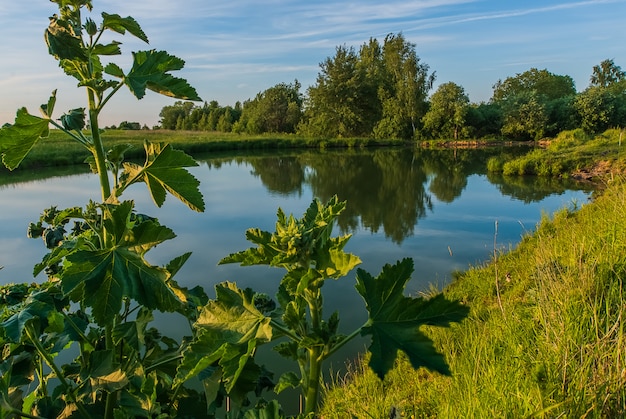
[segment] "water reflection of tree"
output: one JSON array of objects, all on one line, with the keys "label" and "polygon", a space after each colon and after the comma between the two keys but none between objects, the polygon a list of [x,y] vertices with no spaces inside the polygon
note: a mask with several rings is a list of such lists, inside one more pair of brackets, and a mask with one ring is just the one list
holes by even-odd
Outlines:
[{"label": "water reflection of tree", "polygon": [[452,202],[460,195],[467,185],[468,170],[465,169],[469,166],[464,159],[465,153],[459,154],[454,150],[434,150],[427,153],[422,153],[423,166],[425,171],[431,178],[429,189],[439,201],[448,203]]},{"label": "water reflection of tree", "polygon": [[[247,163],[252,166],[252,174],[259,177],[269,191],[283,195],[295,193],[301,194],[304,182],[309,184],[314,196],[326,201],[336,194],[340,199],[348,202],[347,208],[338,219],[339,226],[343,232],[353,231],[361,226],[374,232],[383,230],[386,236],[397,243],[412,235],[419,219],[424,218],[433,206],[431,194],[442,202],[450,203],[460,196],[467,185],[467,176],[478,173],[485,174],[488,158],[503,151],[498,149],[468,150],[445,149],[441,150],[407,149],[394,148],[373,150],[310,151],[281,155],[235,157],[238,164]],[[497,186],[501,193],[528,202],[540,200],[551,194],[563,192],[568,189],[582,189],[580,185],[556,179],[514,177],[510,178],[488,174],[488,180]]]},{"label": "water reflection of tree", "polygon": [[367,153],[339,154],[330,159],[319,155],[307,155],[307,165],[313,169],[307,179],[315,195],[324,201],[337,194],[341,200],[347,200],[348,206],[338,221],[339,226],[346,232],[360,225],[376,233],[382,228],[386,236],[398,244],[412,234],[419,218],[423,218],[432,206],[430,195],[424,190],[427,179],[419,160],[415,159],[412,150],[394,149],[391,150],[379,150]]},{"label": "water reflection of tree", "polygon": [[552,177],[534,176],[504,176],[500,174],[489,173],[487,177],[490,182],[495,185],[502,194],[522,201],[528,203],[539,201],[553,194],[562,194],[569,190],[575,190],[592,191],[593,189],[590,185],[570,179],[561,179]]},{"label": "water reflection of tree", "polygon": [[276,157],[265,157],[251,158],[249,162],[253,168],[252,174],[259,177],[263,183],[270,191],[283,195],[288,195],[292,193],[298,193],[300,196],[302,192],[302,185],[304,181],[304,168],[301,164],[299,158],[295,156],[278,156]]}]

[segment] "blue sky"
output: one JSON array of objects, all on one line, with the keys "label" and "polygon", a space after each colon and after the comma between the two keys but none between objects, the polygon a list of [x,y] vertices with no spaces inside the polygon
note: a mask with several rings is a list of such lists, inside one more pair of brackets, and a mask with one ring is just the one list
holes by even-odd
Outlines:
[{"label": "blue sky", "polygon": [[[99,22],[102,11],[135,17],[151,41],[149,46],[129,36],[118,36],[124,52],[152,48],[166,51],[186,60],[186,67],[174,75],[188,79],[205,101],[216,100],[223,106],[254,97],[257,93],[282,82],[289,83],[298,78],[304,89],[314,83],[320,69],[319,63],[333,56],[338,45],[358,47],[373,37],[382,41],[387,34],[402,32],[407,40],[415,44],[417,56],[436,73],[436,86],[451,81],[463,86],[472,102],[488,101],[494,83],[534,67],[573,78],[579,91],[587,88],[593,66],[608,58],[626,70],[626,0],[567,1],[563,0],[528,0],[520,1],[486,0],[349,1],[243,0],[218,1],[198,0],[94,0],[93,19]],[[56,11],[55,4],[45,0],[28,0],[24,2],[1,1],[0,8],[0,124],[13,121],[16,109],[25,105],[34,115],[53,89],[58,88],[56,114],[84,105],[85,92],[76,88],[74,80],[65,76],[48,53],[42,36],[49,17]],[[157,123],[159,110],[175,101],[150,92],[140,103],[125,92],[116,96],[103,112],[102,121],[105,125],[116,124],[124,120],[141,122],[151,126]],[[129,60],[117,57],[116,62],[128,69]]]}]

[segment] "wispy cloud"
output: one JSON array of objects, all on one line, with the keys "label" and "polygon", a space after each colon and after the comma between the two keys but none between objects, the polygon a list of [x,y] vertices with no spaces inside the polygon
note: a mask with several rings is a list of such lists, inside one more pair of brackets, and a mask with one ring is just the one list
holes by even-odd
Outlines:
[{"label": "wispy cloud", "polygon": [[[135,17],[151,40],[149,46],[130,36],[115,35],[125,52],[149,48],[163,49],[184,59],[187,64],[179,76],[188,78],[203,98],[231,104],[238,100],[243,101],[278,82],[288,82],[296,78],[313,83],[323,59],[334,55],[335,47],[345,45],[358,47],[372,37],[380,39],[390,33],[402,32],[408,41],[416,44],[418,54],[443,80],[469,86],[469,98],[483,100],[490,94],[493,83],[499,79],[535,67],[555,66],[584,85],[593,65],[608,57],[615,57],[620,66],[619,57],[626,57],[626,30],[622,16],[626,15],[626,0],[530,0],[526,2],[507,2],[500,0],[393,0],[382,2],[375,0],[324,0],[305,2],[298,0],[231,0],[224,2],[200,0],[94,0],[94,18],[97,22],[102,11]],[[67,89],[62,96],[75,94],[78,101],[84,99],[84,93],[75,88],[75,81],[64,76],[54,60],[47,55],[42,36],[48,17],[55,12],[55,3],[43,1],[36,9],[13,1],[1,1],[0,6],[0,57],[0,86],[3,90],[0,105],[0,125],[13,118],[16,103],[35,107],[54,88],[60,85]],[[143,111],[132,102],[119,101],[116,106],[130,114]],[[158,115],[137,114],[136,119],[152,124],[158,120]],[[128,57],[110,57],[125,68],[131,64]]]}]

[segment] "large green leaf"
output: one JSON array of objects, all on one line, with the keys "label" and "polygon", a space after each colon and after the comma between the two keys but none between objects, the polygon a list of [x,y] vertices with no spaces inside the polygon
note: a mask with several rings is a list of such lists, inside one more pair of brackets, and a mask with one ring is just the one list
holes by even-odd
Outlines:
[{"label": "large green leaf", "polygon": [[[217,299],[207,302],[194,326],[198,332],[196,338],[185,353],[177,374],[177,380],[181,382],[186,381],[212,365],[217,364],[222,368],[224,381],[227,391],[231,392],[237,387],[240,393],[249,391],[251,384],[262,371],[251,361],[256,346],[270,341],[273,335],[270,323],[271,319],[259,311],[254,304],[254,292],[250,289],[241,290],[233,283],[226,282],[215,286]],[[246,377],[242,382],[240,379],[243,373]]]},{"label": "large green leaf", "polygon": [[6,125],[0,129],[0,151],[4,164],[8,169],[12,170],[19,166],[19,165],[40,138],[49,136],[49,119],[42,118],[29,114],[26,108],[20,108],[17,113],[14,125]]},{"label": "large green leaf", "polygon": [[115,252],[116,259],[114,265],[113,276],[126,279],[129,282],[128,287],[129,292],[128,296],[150,309],[156,309],[161,311],[170,312],[177,310],[180,307],[181,303],[172,289],[167,285],[170,277],[169,273],[163,268],[152,266],[138,254],[134,252],[123,249]]},{"label": "large green leaf", "polygon": [[116,360],[116,353],[112,350],[95,351],[90,354],[88,363],[86,368],[81,369],[81,379],[89,384],[89,392],[96,392],[102,390],[110,393],[124,388],[128,383],[128,379],[126,375],[120,368],[119,364]]},{"label": "large green leaf", "polygon": [[47,318],[49,313],[54,310],[54,304],[51,296],[44,291],[34,293],[28,297],[19,311],[0,324],[4,335],[10,342],[19,343],[24,329],[31,323],[39,324]]},{"label": "large green leaf", "polygon": [[45,32],[44,37],[49,49],[49,53],[59,60],[67,59],[72,60],[86,61],[87,57],[83,43],[81,38],[75,34],[70,24],[55,17],[50,19],[50,23]]},{"label": "large green leaf", "polygon": [[150,265],[143,257],[148,250],[158,244],[175,236],[169,228],[159,225],[154,219],[140,222],[131,222],[133,205],[132,201],[126,201],[121,204],[104,206],[104,225],[110,247],[98,250],[82,249],[67,255],[65,268],[60,275],[63,292],[68,295],[77,290],[81,291],[85,303],[93,309],[94,318],[101,324],[109,324],[121,308],[123,297],[129,297],[150,309],[157,309],[163,311],[173,311],[179,309],[181,304],[173,288],[169,286],[170,274],[166,269]]},{"label": "large green leaf", "polygon": [[104,44],[98,44],[93,47],[93,53],[99,55],[121,55],[121,50],[119,46],[122,43],[113,40],[110,44],[102,45]]},{"label": "large green leaf", "polygon": [[63,289],[66,294],[70,294],[77,287],[83,287],[83,297],[85,304],[92,307],[94,317],[99,324],[109,324],[122,307],[122,300],[125,295],[150,309],[157,309],[161,311],[174,311],[180,307],[180,302],[173,291],[168,285],[169,273],[164,269],[150,265],[138,254],[123,248],[115,248],[98,251],[79,251],[67,256],[67,266],[61,275]]},{"label": "large green leaf", "polygon": [[254,292],[250,289],[240,290],[235,283],[225,282],[215,286],[217,299],[207,302],[195,325],[200,328],[207,328],[221,332],[223,341],[235,344],[245,344],[252,339],[256,339],[263,343],[272,340],[272,329],[270,325],[270,318],[261,313],[254,305]]},{"label": "large green leaf", "polygon": [[123,18],[117,14],[110,14],[103,12],[102,15],[103,19],[102,26],[105,30],[106,28],[118,33],[123,34],[127,31],[138,38],[147,43],[149,42],[147,37],[136,20],[130,16]]},{"label": "large green leaf", "polygon": [[119,193],[132,184],[138,182],[145,182],[156,205],[160,207],[164,203],[167,191],[179,199],[190,208],[200,212],[204,211],[204,201],[199,188],[199,181],[184,168],[197,165],[196,161],[182,151],[172,149],[169,144],[163,145],[146,142],[145,147],[147,157],[144,166],[128,163],[124,164],[124,171],[120,178],[120,186],[115,193]]},{"label": "large green leaf", "polygon": [[62,286],[65,293],[69,294],[77,287],[81,287],[84,302],[87,306],[91,306],[94,319],[101,325],[111,324],[121,309],[123,296],[128,294],[128,279],[112,275],[111,268],[116,261],[114,252],[107,250],[102,251],[81,251],[73,253],[67,257],[66,267],[61,276]]},{"label": "large green leaf", "polygon": [[196,91],[186,80],[172,76],[169,72],[182,69],[184,65],[184,61],[163,51],[150,50],[146,51],[133,52],[134,59],[133,66],[129,72],[124,78],[124,81],[137,99],[142,99],[145,94],[146,88],[160,94],[180,99],[199,101],[201,100]]},{"label": "large green leaf", "polygon": [[369,314],[369,320],[361,331],[361,335],[371,335],[372,343],[370,347],[371,357],[369,364],[373,371],[382,379],[393,366],[398,350],[405,352],[414,368],[425,367],[446,374],[450,373],[449,368],[441,354],[436,351],[432,342],[419,328],[423,325],[449,326],[451,322],[458,322],[467,316],[469,309],[458,302],[448,300],[441,294],[429,299],[404,297],[403,291],[413,271],[413,260],[407,258],[394,265],[385,265],[379,276],[375,278],[361,269],[357,270],[357,290],[365,300]]}]

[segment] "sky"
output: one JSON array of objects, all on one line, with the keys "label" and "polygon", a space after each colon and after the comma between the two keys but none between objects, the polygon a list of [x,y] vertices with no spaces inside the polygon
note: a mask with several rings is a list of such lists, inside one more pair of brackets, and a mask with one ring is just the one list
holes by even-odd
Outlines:
[{"label": "sky", "polygon": [[[463,87],[471,102],[489,101],[495,83],[534,68],[572,77],[579,92],[587,88],[593,67],[606,59],[613,59],[616,64],[626,70],[626,0],[567,1],[563,0],[419,0],[413,1],[345,0],[236,0],[222,1],[196,0],[93,0],[94,10],[88,15],[99,24],[102,12],[135,17],[150,40],[149,46],[128,34],[115,36],[126,55],[111,59],[128,71],[131,51],[151,49],[164,50],[186,61],[185,68],[171,74],[187,79],[205,101],[215,100],[222,106],[242,102],[279,83],[291,83],[297,79],[302,85],[302,92],[315,83],[323,60],[334,57],[336,46],[359,47],[373,37],[383,42],[385,35],[402,33],[406,40],[414,44],[417,55],[437,76],[431,95],[441,83],[453,82]],[[2,1],[0,7],[0,124],[13,123],[16,110],[24,105],[32,114],[39,115],[39,108],[57,88],[56,117],[70,109],[86,106],[84,89],[77,89],[75,79],[66,76],[48,53],[42,36],[49,19],[56,11],[55,4],[47,0]],[[149,92],[140,102],[126,91],[116,95],[101,113],[101,126],[131,121],[152,126],[158,124],[160,109],[177,101]]]}]

